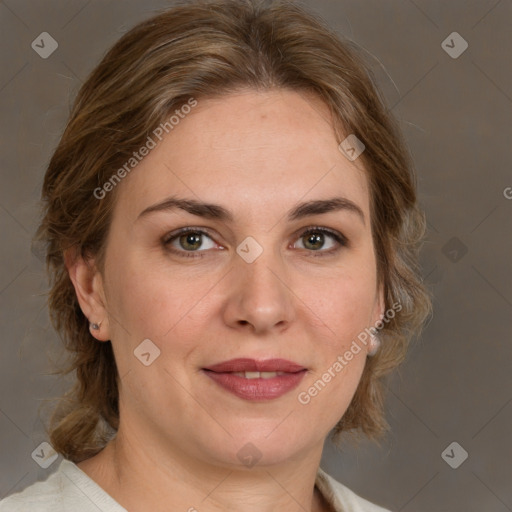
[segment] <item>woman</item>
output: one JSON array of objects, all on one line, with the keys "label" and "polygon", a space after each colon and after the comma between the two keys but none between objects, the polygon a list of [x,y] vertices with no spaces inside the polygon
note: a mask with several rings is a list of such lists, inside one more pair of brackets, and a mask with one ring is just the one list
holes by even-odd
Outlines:
[{"label": "woman", "polygon": [[356,49],[292,2],[218,1],[179,5],[133,28],[111,49],[81,88],[65,131],[47,169],[43,189],[45,212],[38,237],[47,242],[51,286],[49,304],[55,327],[64,336],[77,384],[56,410],[49,433],[52,447],[65,458],[54,475],[1,502],[0,510],[205,511],[238,510],[383,511],[319,469],[323,445],[330,432],[337,441],[344,432],[359,432],[375,440],[388,429],[383,412],[382,377],[403,361],[408,341],[418,333],[431,307],[417,269],[417,250],[424,231],[424,218],[418,207],[411,163],[394,120],[381,101],[369,73]]}]

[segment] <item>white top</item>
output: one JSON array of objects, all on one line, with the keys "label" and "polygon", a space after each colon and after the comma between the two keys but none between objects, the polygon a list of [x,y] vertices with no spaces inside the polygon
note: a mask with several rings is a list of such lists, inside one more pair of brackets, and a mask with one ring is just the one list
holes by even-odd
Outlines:
[{"label": "white top", "polygon": [[[0,501],[0,512],[128,512],[73,462],[63,459],[56,472],[52,474],[43,482],[36,482],[25,489]],[[315,484],[335,512],[391,512],[358,496],[352,491],[331,477],[319,468]]]}]

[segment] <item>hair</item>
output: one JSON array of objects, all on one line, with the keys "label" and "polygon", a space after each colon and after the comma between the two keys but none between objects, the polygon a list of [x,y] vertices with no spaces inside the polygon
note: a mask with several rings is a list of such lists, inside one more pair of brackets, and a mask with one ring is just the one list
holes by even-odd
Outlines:
[{"label": "hair", "polygon": [[115,43],[81,87],[74,102],[66,128],[48,164],[42,190],[43,217],[35,239],[45,243],[49,282],[48,303],[51,320],[65,346],[70,365],[60,370],[62,374],[76,373],[73,389],[59,399],[48,428],[51,445],[67,459],[78,462],[97,454],[119,429],[118,375],[111,342],[98,342],[89,332],[89,322],[80,308],[64,259],[67,249],[84,258],[93,255],[101,272],[104,268],[104,248],[119,187],[99,200],[94,192],[145,143],[149,135],[174,111],[192,98],[218,98],[246,88],[259,91],[279,89],[315,94],[331,111],[334,134],[340,142],[350,133],[365,143],[365,150],[360,157],[369,182],[372,237],[376,256],[378,284],[383,286],[386,310],[398,302],[402,309],[379,331],[383,344],[375,356],[368,358],[359,383],[349,407],[332,432],[335,442],[342,432],[355,432],[377,441],[389,428],[384,412],[384,376],[404,361],[409,342],[420,332],[431,310],[431,296],[422,281],[417,258],[425,230],[425,216],[418,206],[412,159],[404,144],[398,123],[381,98],[369,65],[360,47],[332,32],[323,20],[295,2],[281,1],[231,0],[198,1],[178,4],[135,26]]}]

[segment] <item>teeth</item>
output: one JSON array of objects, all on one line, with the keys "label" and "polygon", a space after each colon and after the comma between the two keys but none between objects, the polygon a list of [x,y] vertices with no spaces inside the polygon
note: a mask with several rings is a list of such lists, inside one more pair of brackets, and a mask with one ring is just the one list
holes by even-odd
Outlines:
[{"label": "teeth", "polygon": [[233,372],[233,376],[234,375],[248,379],[255,379],[259,378],[266,379],[275,378],[276,376],[283,375],[286,373],[284,372]]}]

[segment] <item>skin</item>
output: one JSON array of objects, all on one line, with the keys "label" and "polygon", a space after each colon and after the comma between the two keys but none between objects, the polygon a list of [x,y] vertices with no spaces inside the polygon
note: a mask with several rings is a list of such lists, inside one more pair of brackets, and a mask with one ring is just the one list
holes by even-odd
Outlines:
[{"label": "skin", "polygon": [[[384,312],[383,292],[377,288],[376,263],[371,233],[368,182],[360,161],[349,162],[339,150],[326,106],[317,98],[285,90],[261,92],[246,90],[218,99],[203,99],[118,186],[116,204],[107,243],[103,273],[96,268],[94,259],[87,261],[67,255],[67,264],[83,313],[93,322],[102,322],[99,331],[91,331],[100,343],[111,339],[120,376],[120,426],[117,437],[101,453],[77,465],[130,512],[175,510],[263,512],[279,510],[329,510],[314,485],[325,438],[345,412],[357,388],[366,360],[366,347],[305,406],[296,399],[326,372],[363,329],[374,325]],[[309,369],[299,387],[274,400],[250,402],[223,390],[200,369],[236,357],[285,358]],[[142,211],[172,195],[221,205],[232,212],[234,222],[203,218],[178,209],[155,212],[139,217]],[[364,220],[350,210],[339,210],[290,221],[286,214],[300,202],[335,197],[345,197],[362,209]],[[193,258],[186,239],[176,238],[166,246],[162,240],[172,231],[186,226],[210,230]],[[345,247],[327,234],[313,246],[302,232],[314,225],[341,232],[349,241]],[[160,356],[146,367],[133,354],[143,339],[149,339],[161,350]],[[264,251],[253,263],[247,263],[235,250],[248,235],[254,238]],[[243,466],[236,454],[250,441],[262,456],[254,467]]]}]

